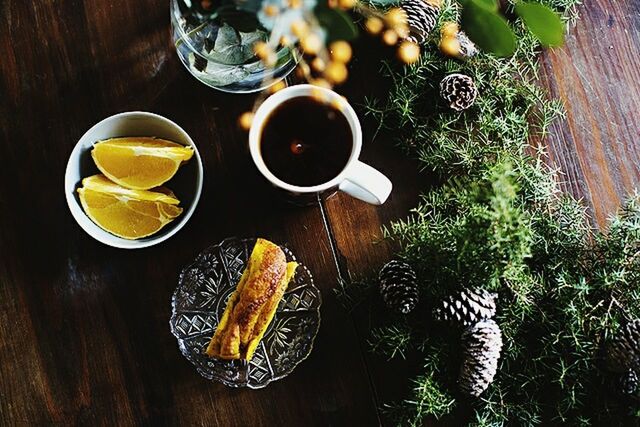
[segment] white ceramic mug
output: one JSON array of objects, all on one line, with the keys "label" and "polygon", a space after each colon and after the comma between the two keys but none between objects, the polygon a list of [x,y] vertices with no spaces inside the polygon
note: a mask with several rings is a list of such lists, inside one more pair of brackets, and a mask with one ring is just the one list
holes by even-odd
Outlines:
[{"label": "white ceramic mug", "polygon": [[[384,203],[392,191],[392,183],[387,177],[375,169],[359,160],[362,144],[362,129],[356,113],[344,98],[331,90],[310,85],[304,84],[289,87],[281,90],[267,98],[258,109],[255,114],[249,134],[249,142],[251,155],[256,166],[265,178],[275,186],[296,196],[314,194],[338,189],[356,198],[371,204],[380,205]],[[274,109],[287,100],[295,97],[318,97],[323,101],[337,106],[347,120],[351,130],[352,138],[352,150],[348,162],[341,172],[332,179],[322,184],[311,186],[299,186],[290,184],[276,177],[267,167],[261,155],[260,144],[264,123]]]}]

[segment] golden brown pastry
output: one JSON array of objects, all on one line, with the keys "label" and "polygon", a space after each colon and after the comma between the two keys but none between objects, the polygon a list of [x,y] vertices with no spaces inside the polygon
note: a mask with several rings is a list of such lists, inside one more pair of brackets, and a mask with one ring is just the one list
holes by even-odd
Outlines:
[{"label": "golden brown pastry", "polygon": [[275,244],[264,239],[258,239],[253,249],[245,269],[235,291],[230,297],[219,324],[206,350],[206,355],[223,359],[238,359],[251,360],[253,354],[274,316],[279,303],[291,279],[294,275],[298,264],[294,262],[287,263],[284,252]]}]

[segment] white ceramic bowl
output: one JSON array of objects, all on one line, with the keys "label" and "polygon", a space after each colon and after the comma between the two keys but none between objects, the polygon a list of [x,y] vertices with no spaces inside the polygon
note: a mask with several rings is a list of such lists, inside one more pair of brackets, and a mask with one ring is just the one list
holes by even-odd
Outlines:
[{"label": "white ceramic bowl", "polygon": [[[119,248],[132,249],[148,247],[163,242],[178,232],[187,222],[195,210],[201,194],[203,183],[203,167],[200,155],[194,142],[183,129],[171,120],[153,113],[135,111],[117,114],[98,122],[81,137],[72,152],[68,161],[65,176],[65,193],[67,202],[73,216],[82,229],[95,239],[107,245]],[[82,207],[76,190],[80,187],[83,178],[100,173],[95,165],[90,153],[94,143],[100,140],[126,136],[152,136],[165,139],[194,147],[194,156],[177,171],[176,175],[165,185],[172,189],[181,202],[180,206],[184,209],[182,215],[150,237],[136,240],[124,239],[111,234],[96,225],[85,213]]]}]

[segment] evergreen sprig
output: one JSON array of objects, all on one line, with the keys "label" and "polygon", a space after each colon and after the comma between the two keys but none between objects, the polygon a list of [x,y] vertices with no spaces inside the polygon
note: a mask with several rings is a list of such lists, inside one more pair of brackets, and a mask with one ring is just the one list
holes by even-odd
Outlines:
[{"label": "evergreen sprig", "polygon": [[[630,422],[629,415],[637,415],[638,407],[615,394],[599,358],[602,345],[626,320],[640,317],[640,196],[633,196],[603,232],[593,229],[582,204],[559,191],[557,173],[546,165],[544,149],[530,142],[546,136],[550,123],[562,114],[562,107],[536,85],[538,42],[520,25],[516,27],[518,43],[514,57],[501,59],[485,54],[464,62],[444,59],[435,48],[426,51],[415,65],[399,69],[387,64],[382,71],[392,80],[391,95],[384,100],[368,99],[367,112],[377,118],[383,129],[401,130],[398,145],[420,159],[421,167],[438,173],[441,184],[424,190],[420,204],[406,220],[394,222],[384,229],[385,236],[401,242],[400,256],[417,270],[421,284],[419,312],[462,287],[480,287],[499,293],[497,320],[503,332],[504,346],[497,378],[481,398],[472,402],[458,395],[455,382],[459,367],[458,344],[455,334],[440,333],[430,316],[416,315],[399,325],[396,320],[374,331],[370,343],[375,350],[393,358],[417,350],[424,358],[424,368],[407,400],[387,405],[388,414],[401,424],[420,425],[427,416],[440,418],[452,413],[467,414],[466,424],[481,426],[570,424],[577,425],[617,425]],[[464,113],[452,112],[437,100],[438,82],[450,72],[461,72],[473,77],[481,93],[475,106]],[[545,0],[541,2],[572,17],[577,0]],[[373,300],[374,292],[358,292],[356,284],[340,289],[352,305],[359,298]],[[444,1],[442,20],[454,20],[459,12],[456,1]]]}]

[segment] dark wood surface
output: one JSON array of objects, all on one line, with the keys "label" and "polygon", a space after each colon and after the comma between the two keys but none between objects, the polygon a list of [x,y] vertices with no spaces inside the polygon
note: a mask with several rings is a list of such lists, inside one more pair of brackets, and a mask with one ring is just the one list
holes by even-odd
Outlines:
[{"label": "dark wood surface", "polygon": [[[367,352],[360,320],[343,310],[332,293],[338,277],[360,277],[379,267],[394,251],[387,242],[378,243],[381,225],[406,216],[426,178],[418,175],[416,163],[398,152],[384,139],[371,142],[373,131],[366,127],[363,159],[389,175],[396,187],[385,207],[372,207],[340,194],[313,208],[293,208],[272,202],[249,160],[245,135],[236,128],[235,118],[252,105],[253,97],[225,95],[203,87],[181,67],[169,39],[168,2],[109,0],[99,2],[78,0],[8,1],[0,3],[0,424],[91,423],[101,425],[127,424],[280,425],[377,425],[383,420],[379,408],[407,386],[402,364],[390,365]],[[264,236],[287,244],[312,271],[323,294],[322,326],[312,355],[289,377],[260,391],[235,390],[204,380],[180,354],[168,327],[170,301],[179,270],[210,244],[231,236]],[[588,203],[599,225],[640,181],[640,66],[640,3],[636,0],[586,0],[577,26],[571,32],[565,47],[543,55],[541,81],[567,103],[568,118],[556,124],[548,141],[551,162],[564,170],[565,188]],[[138,109],[161,113],[182,125],[198,144],[205,164],[204,195],[193,218],[179,234],[157,247],[136,251],[115,250],[93,240],[74,223],[63,196],[63,174],[67,159],[78,138],[94,123],[113,113]],[[376,86],[375,66],[363,47],[347,90],[356,102]]]}]

